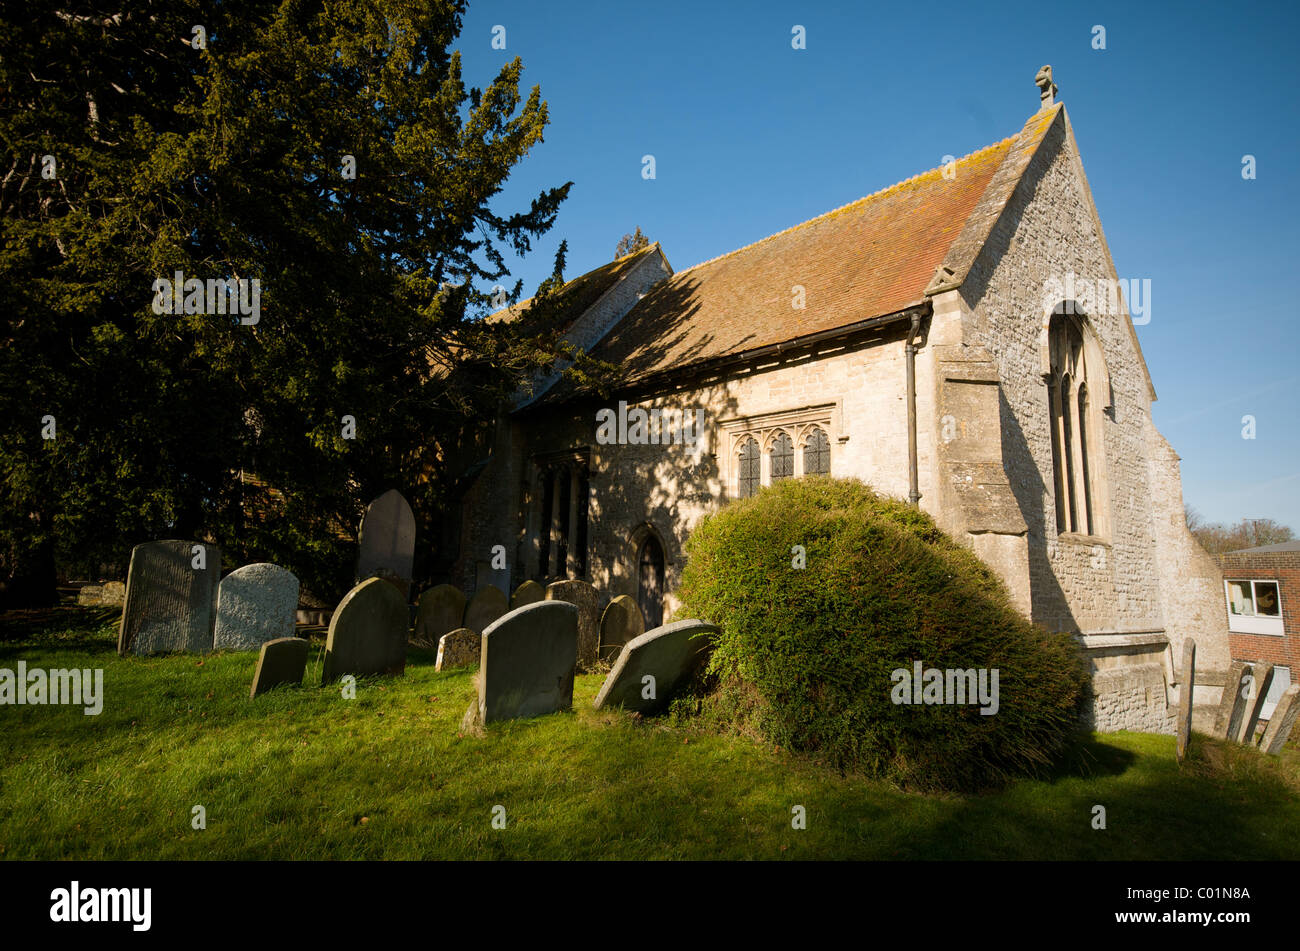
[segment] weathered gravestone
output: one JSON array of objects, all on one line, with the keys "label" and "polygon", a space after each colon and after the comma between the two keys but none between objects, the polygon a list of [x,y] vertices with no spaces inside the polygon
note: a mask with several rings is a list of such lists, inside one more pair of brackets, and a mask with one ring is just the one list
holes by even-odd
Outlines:
[{"label": "weathered gravestone", "polygon": [[356,577],[358,582],[374,577],[385,578],[398,589],[405,600],[408,594],[413,565],[416,526],[412,510],[399,491],[391,489],[372,501],[365,512],[360,529],[360,549]]},{"label": "weathered gravestone", "polygon": [[1234,707],[1240,697],[1241,682],[1246,664],[1240,661],[1232,661],[1225,680],[1215,721],[1213,735],[1220,738],[1228,736],[1228,728]]},{"label": "weathered gravestone", "polygon": [[1280,753],[1290,734],[1298,715],[1300,715],[1300,683],[1289,687],[1284,691],[1275,708],[1260,743],[1260,748],[1263,752],[1273,754]]},{"label": "weathered gravestone", "polygon": [[119,654],[149,654],[173,651],[203,652],[212,649],[216,595],[221,563],[221,550],[214,545],[182,540],[163,540],[136,545],[131,555],[118,643]]},{"label": "weathered gravestone", "polygon": [[526,580],[517,587],[511,597],[509,606],[511,610],[544,600],[546,593],[545,588],[536,581]]},{"label": "weathered gravestone", "polygon": [[85,585],[78,590],[78,604],[84,606],[97,606],[102,604],[102,587],[97,585]]},{"label": "weathered gravestone", "polygon": [[439,584],[422,592],[419,598],[417,612],[411,641],[421,646],[435,647],[444,635],[461,627],[466,607],[465,595],[457,588],[448,584]]},{"label": "weathered gravestone", "polygon": [[626,595],[619,595],[612,600],[601,615],[600,626],[599,657],[601,661],[612,662],[625,645],[645,632],[644,618],[636,600]]},{"label": "weathered gravestone", "polygon": [[309,643],[305,638],[287,637],[263,642],[250,693],[250,699],[283,684],[300,685],[305,674],[308,655]]},{"label": "weathered gravestone", "polygon": [[595,709],[622,705],[627,710],[645,713],[655,710],[666,704],[675,689],[691,677],[705,658],[710,642],[707,635],[716,634],[719,628],[705,621],[689,619],[671,623],[642,634],[624,646],[594,701]]},{"label": "weathered gravestone", "polygon": [[254,563],[237,569],[225,577],[218,586],[214,642],[215,649],[254,650],[269,641],[292,637],[294,633],[299,592],[299,581],[290,571],[270,563]]},{"label": "weathered gravestone", "polygon": [[1225,730],[1222,736],[1226,739],[1235,741],[1239,738],[1248,707],[1253,700],[1254,695],[1249,690],[1249,684],[1253,683],[1255,665],[1251,663],[1244,663],[1235,681],[1231,680],[1225,686],[1225,691],[1235,682],[1235,695]]},{"label": "weathered gravestone", "polygon": [[1243,718],[1243,723],[1240,735],[1237,737],[1238,741],[1249,745],[1253,743],[1257,726],[1261,718],[1264,705],[1274,677],[1274,664],[1262,662],[1255,665],[1253,689],[1248,701],[1246,714]]},{"label": "weathered gravestone", "polygon": [[393,585],[380,577],[364,580],[345,596],[332,616],[328,633],[322,676],[322,685],[328,684],[346,675],[362,676],[376,674],[399,675],[404,671],[408,637],[407,625],[409,614],[405,600]]},{"label": "weathered gravestone", "polygon": [[1196,646],[1193,639],[1189,638],[1184,642],[1182,679],[1180,690],[1177,724],[1176,755],[1177,762],[1182,762],[1185,758],[1190,739],[1195,679],[1195,662]]},{"label": "weathered gravestone", "polygon": [[493,585],[488,585],[478,589],[470,599],[466,607],[461,626],[480,633],[508,612],[507,597],[502,590]]},{"label": "weathered gravestone", "polygon": [[121,582],[114,581],[104,584],[101,589],[100,604],[107,606],[120,606],[124,604],[125,598],[125,585]]},{"label": "weathered gravestone", "polygon": [[586,670],[595,665],[598,653],[600,612],[598,595],[593,586],[583,580],[564,580],[551,583],[546,588],[546,600],[572,603],[578,610],[578,666]]},{"label": "weathered gravestone", "polygon": [[466,628],[459,628],[441,637],[438,643],[438,650],[435,671],[440,671],[479,663],[481,655],[481,635],[476,631]]},{"label": "weathered gravestone", "polygon": [[565,602],[543,601],[511,611],[483,631],[477,697],[468,710],[463,725],[484,724],[506,719],[534,717],[571,708],[578,639],[578,612],[576,607]]}]

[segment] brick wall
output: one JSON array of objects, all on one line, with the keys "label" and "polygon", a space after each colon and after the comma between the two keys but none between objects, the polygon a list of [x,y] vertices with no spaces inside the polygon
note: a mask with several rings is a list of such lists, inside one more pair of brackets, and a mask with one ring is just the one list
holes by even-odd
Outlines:
[{"label": "brick wall", "polygon": [[1291,668],[1293,683],[1300,682],[1300,552],[1230,552],[1219,555],[1217,560],[1221,567],[1223,580],[1273,580],[1278,582],[1285,636],[1250,634],[1230,632],[1229,639],[1232,660],[1262,660]]}]

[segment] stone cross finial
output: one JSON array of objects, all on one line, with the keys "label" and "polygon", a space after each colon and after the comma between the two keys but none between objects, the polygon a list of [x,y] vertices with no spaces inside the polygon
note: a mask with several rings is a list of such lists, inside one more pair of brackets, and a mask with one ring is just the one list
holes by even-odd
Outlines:
[{"label": "stone cross finial", "polygon": [[1050,108],[1054,103],[1054,99],[1058,89],[1056,85],[1052,80],[1052,66],[1045,65],[1036,73],[1035,82],[1040,92],[1040,110]]}]

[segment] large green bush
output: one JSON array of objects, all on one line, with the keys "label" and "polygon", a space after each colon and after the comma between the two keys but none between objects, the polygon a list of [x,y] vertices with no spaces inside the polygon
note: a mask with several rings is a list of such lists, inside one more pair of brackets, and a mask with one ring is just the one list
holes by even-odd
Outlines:
[{"label": "large green bush", "polygon": [[[910,788],[971,790],[997,785],[1011,776],[1038,773],[1060,759],[1078,736],[1089,683],[1081,653],[1068,635],[1051,634],[1029,623],[1015,610],[1000,579],[973,554],[939,530],[929,516],[900,501],[880,496],[859,481],[815,477],[783,480],[706,518],[690,536],[681,588],[682,616],[706,618],[721,626],[709,669],[718,686],[705,702],[709,713],[784,748],[801,751],[840,769],[890,779]],[[927,669],[998,669],[999,706],[995,715],[982,715],[978,705],[896,704],[892,699],[895,669],[913,671],[917,660]],[[804,546],[807,567],[795,568],[796,546]]]}]

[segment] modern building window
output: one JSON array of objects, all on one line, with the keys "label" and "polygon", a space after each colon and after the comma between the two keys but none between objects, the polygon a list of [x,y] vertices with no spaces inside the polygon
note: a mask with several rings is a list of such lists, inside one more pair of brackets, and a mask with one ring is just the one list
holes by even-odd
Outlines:
[{"label": "modern building window", "polygon": [[770,453],[771,459],[771,481],[794,476],[794,461],[793,442],[788,434],[781,431],[773,441]]},{"label": "modern building window", "polygon": [[757,441],[751,437],[743,441],[739,454],[738,496],[745,499],[756,493],[760,485],[761,475],[761,463],[759,447]]},{"label": "modern building window", "polygon": [[1230,631],[1242,633],[1268,634],[1281,636],[1285,634],[1278,583],[1274,580],[1226,580],[1225,588]]},{"label": "modern building window", "polygon": [[1072,316],[1058,313],[1051,318],[1048,335],[1050,371],[1047,376],[1051,427],[1051,446],[1057,532],[1098,536],[1103,534],[1099,507],[1103,494],[1099,489],[1098,468],[1101,457],[1098,448],[1099,421],[1091,403],[1089,381],[1089,351],[1094,352],[1093,361],[1100,362],[1099,350],[1088,346],[1080,323]]},{"label": "modern building window", "polygon": [[821,474],[830,474],[830,445],[828,436],[822,428],[816,427],[811,431],[806,440],[804,450],[803,468],[806,475]]}]

